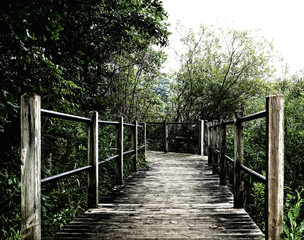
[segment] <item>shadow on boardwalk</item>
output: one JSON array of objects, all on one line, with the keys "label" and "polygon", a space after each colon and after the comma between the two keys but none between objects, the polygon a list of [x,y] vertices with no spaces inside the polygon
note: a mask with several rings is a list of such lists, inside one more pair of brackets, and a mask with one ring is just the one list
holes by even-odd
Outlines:
[{"label": "shadow on boardwalk", "polygon": [[53,239],[264,239],[263,234],[243,209],[233,209],[233,197],[227,186],[219,186],[219,180],[217,175],[212,175],[212,171],[207,162],[207,158],[198,155],[155,152],[147,152],[147,157],[149,164],[149,171],[140,171],[125,180],[125,186],[115,187],[110,194],[100,200],[100,205],[98,209],[90,209],[82,215],[73,220],[68,227],[63,228]]}]

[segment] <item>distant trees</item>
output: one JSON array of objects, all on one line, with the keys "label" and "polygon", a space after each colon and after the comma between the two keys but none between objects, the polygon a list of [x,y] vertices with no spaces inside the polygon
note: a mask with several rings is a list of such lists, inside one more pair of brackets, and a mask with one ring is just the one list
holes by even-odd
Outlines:
[{"label": "distant trees", "polygon": [[181,68],[175,75],[174,95],[173,100],[174,104],[175,120],[190,121],[200,118],[205,119],[219,118],[220,115],[229,116],[235,109],[244,109],[250,99],[257,95],[264,95],[263,90],[267,81],[272,75],[274,69],[272,62],[275,58],[273,51],[272,45],[262,37],[248,31],[241,31],[201,26],[199,33],[195,34],[191,29],[186,36],[182,36],[181,40],[185,51],[180,57]]}]

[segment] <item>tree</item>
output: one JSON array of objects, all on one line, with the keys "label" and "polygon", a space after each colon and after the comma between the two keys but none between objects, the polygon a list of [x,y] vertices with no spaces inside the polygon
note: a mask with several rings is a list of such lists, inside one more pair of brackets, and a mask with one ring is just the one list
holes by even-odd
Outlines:
[{"label": "tree", "polygon": [[211,27],[201,26],[200,31],[196,36],[191,29],[186,36],[181,38],[182,43],[185,49],[185,53],[180,56],[181,68],[175,75],[175,83],[174,90],[175,94],[173,99],[176,112],[175,118],[178,120],[191,121],[199,118],[206,119],[211,119],[218,118],[222,115],[229,116],[237,109],[244,109],[248,103],[248,100],[257,95],[264,95],[266,91],[263,91],[268,80],[271,79],[274,69],[272,63],[275,59],[271,43],[249,31],[240,31],[220,28],[216,29]]}]

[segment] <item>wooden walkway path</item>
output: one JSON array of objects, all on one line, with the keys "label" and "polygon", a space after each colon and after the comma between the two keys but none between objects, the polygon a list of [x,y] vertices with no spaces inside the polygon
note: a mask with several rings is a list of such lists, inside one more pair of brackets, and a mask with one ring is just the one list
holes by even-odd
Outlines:
[{"label": "wooden walkway path", "polygon": [[141,171],[126,179],[124,186],[115,188],[111,194],[101,199],[99,209],[90,209],[74,220],[66,227],[59,231],[53,239],[181,239],[264,239],[263,235],[256,225],[243,209],[233,209],[233,197],[227,186],[219,186],[219,180],[217,175],[212,175],[212,170],[207,163],[207,158],[197,155],[154,152],[148,152],[149,170],[145,172]]}]

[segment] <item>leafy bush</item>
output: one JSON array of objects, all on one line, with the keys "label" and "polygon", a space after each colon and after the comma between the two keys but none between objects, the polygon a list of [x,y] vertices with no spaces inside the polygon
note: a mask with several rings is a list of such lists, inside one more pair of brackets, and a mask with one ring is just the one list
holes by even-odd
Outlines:
[{"label": "leafy bush", "polygon": [[[0,239],[6,240],[7,239],[12,239],[12,240],[21,238],[20,225],[21,220],[20,211],[20,203],[21,205],[20,198],[21,195],[20,190],[21,188],[19,176],[16,176],[15,173],[10,172],[6,169],[0,169],[0,195],[5,197],[1,199],[0,204],[1,213],[0,218],[0,225],[2,226],[0,234]],[[4,208],[5,205],[5,210]]]},{"label": "leafy bush", "polygon": [[296,196],[290,195],[292,194],[287,194],[287,196],[285,206],[284,226],[284,239],[291,240],[296,240],[303,239],[304,237],[304,221],[300,219],[301,208],[303,204],[304,200],[301,196],[303,189],[300,192],[296,190]]}]

